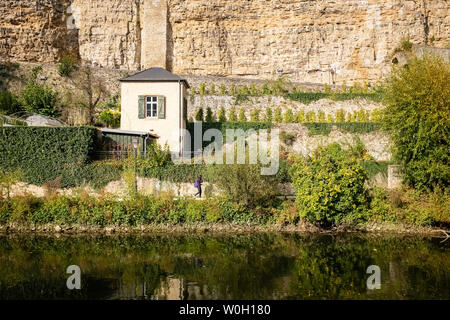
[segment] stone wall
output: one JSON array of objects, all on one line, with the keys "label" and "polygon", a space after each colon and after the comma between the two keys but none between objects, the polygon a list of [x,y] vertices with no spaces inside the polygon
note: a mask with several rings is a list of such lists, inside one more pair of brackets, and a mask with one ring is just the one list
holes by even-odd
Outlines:
[{"label": "stone wall", "polygon": [[[164,66],[176,73],[200,75],[214,75],[266,79],[283,74],[295,81],[321,83],[365,81],[375,82],[389,72],[393,52],[403,38],[409,38],[414,44],[431,44],[438,47],[448,46],[450,31],[450,9],[447,0],[296,0],[226,0],[12,0],[0,2],[0,52],[2,60],[54,62],[67,53],[77,53],[81,59],[93,62],[104,67],[133,70],[157,65]],[[72,19],[74,23],[65,26]]]}]

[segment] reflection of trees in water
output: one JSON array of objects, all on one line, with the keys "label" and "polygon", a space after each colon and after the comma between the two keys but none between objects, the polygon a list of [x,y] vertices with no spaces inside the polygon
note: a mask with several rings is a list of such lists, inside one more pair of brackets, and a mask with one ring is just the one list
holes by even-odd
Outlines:
[{"label": "reflection of trees in water", "polygon": [[[294,299],[415,298],[450,298],[450,252],[443,245],[426,239],[414,238],[350,236],[312,236],[260,234],[216,237],[190,236],[116,237],[72,237],[66,238],[38,237],[10,238],[0,237],[0,299],[24,298],[129,299]],[[82,290],[67,291],[65,269],[72,264],[80,265],[82,272]],[[368,291],[366,287],[366,269],[371,263],[381,267],[382,290]]]}]

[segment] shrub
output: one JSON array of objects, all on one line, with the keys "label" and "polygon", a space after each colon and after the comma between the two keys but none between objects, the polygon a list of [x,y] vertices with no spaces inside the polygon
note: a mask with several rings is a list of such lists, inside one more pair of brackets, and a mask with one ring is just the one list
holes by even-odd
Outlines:
[{"label": "shrub", "polygon": [[302,109],[297,113],[296,118],[296,122],[299,123],[304,123],[305,121],[305,113],[303,109]]},{"label": "shrub", "polygon": [[362,218],[365,212],[368,198],[364,185],[366,181],[367,177],[360,162],[351,151],[344,151],[336,142],[326,147],[320,147],[310,156],[305,157],[301,156],[296,157],[290,171],[293,183],[296,193],[296,204],[299,210],[299,214],[301,218],[305,218],[314,223],[327,227],[345,222],[353,221],[359,218]]},{"label": "shrub", "polygon": [[225,95],[227,92],[226,88],[224,84],[221,84],[219,88],[219,94],[221,95]]},{"label": "shrub", "polygon": [[288,109],[284,114],[284,122],[287,123],[293,123],[294,121],[294,117],[293,113],[291,109]]},{"label": "shrub", "polygon": [[225,108],[223,107],[221,107],[218,112],[218,122],[225,122],[227,121]]},{"label": "shrub", "polygon": [[73,70],[75,65],[75,62],[73,58],[69,56],[66,56],[61,59],[58,65],[58,72],[60,76],[65,77],[69,77]]},{"label": "shrub", "polygon": [[229,113],[229,117],[228,119],[233,122],[237,121],[236,109],[233,105],[230,109]]},{"label": "shrub", "polygon": [[386,82],[384,86],[386,107],[383,112],[382,120],[384,129],[388,131],[395,146],[394,151],[395,159],[401,163],[405,183],[420,190],[440,188],[446,188],[450,179],[450,167],[448,161],[450,157],[449,135],[450,125],[450,76],[450,64],[437,57],[425,56],[424,59],[413,58],[409,63],[407,68],[396,68]]},{"label": "shrub", "polygon": [[0,114],[6,114],[6,115],[21,111],[22,111],[22,107],[20,103],[14,95],[9,91],[0,91]]},{"label": "shrub", "polygon": [[247,121],[247,117],[246,117],[244,108],[241,108],[239,114],[239,121],[241,122],[245,122]]},{"label": "shrub", "polygon": [[[214,116],[212,111],[210,107],[207,107],[206,116],[205,121],[208,123],[214,122]],[[200,119],[199,121],[201,121]]]},{"label": "shrub", "polygon": [[213,83],[212,82],[210,89],[209,94],[214,95],[216,94],[215,84]]},{"label": "shrub", "polygon": [[318,122],[324,123],[325,121],[326,123],[325,118],[325,112],[323,110],[319,110],[318,113]]},{"label": "shrub", "polygon": [[272,200],[277,191],[278,179],[276,176],[261,176],[261,165],[243,164],[230,164],[228,165],[211,165],[207,166],[207,175],[210,182],[216,185],[219,189],[223,190],[226,197],[234,202],[244,204],[242,205],[253,207],[257,205],[267,204],[271,200]]},{"label": "shrub", "polygon": [[34,80],[30,80],[25,87],[21,94],[21,96],[25,110],[31,112],[37,113],[43,115],[53,117],[57,117],[60,113],[57,106],[59,102],[59,93],[48,88],[38,83]]},{"label": "shrub", "polygon": [[200,85],[199,92],[200,95],[204,95],[207,94],[206,90],[206,86],[204,82],[203,81]]},{"label": "shrub", "polygon": [[197,112],[195,116],[195,120],[197,121],[201,121],[202,123],[204,120],[204,116],[203,109],[204,108],[200,107]]},{"label": "shrub", "polygon": [[108,109],[103,111],[99,114],[98,120],[99,122],[107,127],[112,128],[116,128],[120,127],[120,121],[121,115],[120,111],[117,111],[112,109]]},{"label": "shrub", "polygon": [[281,123],[282,121],[282,111],[280,107],[277,107],[275,111],[274,122],[277,123]]},{"label": "shrub", "polygon": [[234,96],[235,94],[236,96],[236,88],[235,84],[231,84],[229,92],[229,94]]},{"label": "shrub", "polygon": [[253,122],[258,122],[260,121],[259,116],[259,109],[253,109],[250,114],[250,121]]},{"label": "shrub", "polygon": [[308,111],[306,114],[306,122],[311,122],[309,123],[316,122],[316,115],[314,111]]},{"label": "shrub", "polygon": [[266,111],[264,120],[267,122],[271,123],[273,119],[272,111],[271,107],[266,107]]},{"label": "shrub", "polygon": [[341,109],[339,109],[336,113],[336,121],[337,123],[341,123],[345,122],[346,114],[345,110]]}]

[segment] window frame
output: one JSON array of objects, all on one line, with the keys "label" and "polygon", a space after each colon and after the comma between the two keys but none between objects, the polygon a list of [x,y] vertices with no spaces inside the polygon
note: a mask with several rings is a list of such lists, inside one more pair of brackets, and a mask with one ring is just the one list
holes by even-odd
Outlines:
[{"label": "window frame", "polygon": [[[158,119],[159,108],[158,107],[158,96],[150,95],[146,96],[145,95],[144,106],[145,107],[144,110],[145,118],[148,119]],[[153,107],[155,107],[155,115],[153,115],[153,109],[152,109],[149,117],[148,113],[148,109],[150,105],[151,109]],[[148,101],[149,98],[151,98],[151,101]]]}]

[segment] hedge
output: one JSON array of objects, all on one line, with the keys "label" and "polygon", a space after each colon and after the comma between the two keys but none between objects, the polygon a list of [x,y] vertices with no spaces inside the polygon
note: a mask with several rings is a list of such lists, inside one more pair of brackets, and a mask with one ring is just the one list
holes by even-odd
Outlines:
[{"label": "hedge", "polygon": [[308,128],[310,136],[319,135],[325,135],[325,136],[329,135],[331,131],[333,126],[335,126],[339,129],[343,131],[355,134],[363,134],[381,130],[381,124],[373,122],[352,122],[330,123],[319,123],[313,122],[315,123],[301,123]]},{"label": "hedge", "polygon": [[25,182],[41,185],[47,182],[52,181],[61,176],[62,178],[62,187],[67,187],[77,185],[76,180],[80,175],[79,170],[83,171],[85,165],[89,164],[93,153],[96,149],[98,129],[92,127],[1,127],[0,132],[0,170],[21,169]]}]

